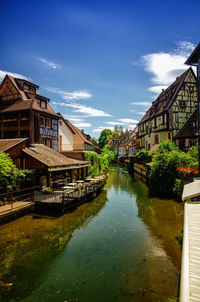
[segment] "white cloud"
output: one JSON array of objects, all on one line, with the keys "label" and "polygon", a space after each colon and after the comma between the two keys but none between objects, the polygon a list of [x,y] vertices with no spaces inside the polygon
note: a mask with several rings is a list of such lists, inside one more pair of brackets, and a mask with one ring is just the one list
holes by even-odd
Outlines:
[{"label": "white cloud", "polygon": [[0,81],[2,81],[6,75],[7,74],[13,76],[13,77],[27,80],[31,80],[29,78],[24,76],[20,74],[10,72],[6,71],[0,70]]},{"label": "white cloud", "polygon": [[159,85],[161,86],[153,86],[148,88],[149,91],[155,94],[160,94],[162,91],[162,89],[165,89],[169,86]]},{"label": "white cloud", "polygon": [[96,109],[88,106],[77,104],[69,104],[63,103],[53,102],[53,104],[63,106],[70,107],[74,109],[75,110],[71,110],[74,112],[83,113],[81,114],[87,115],[91,117],[107,117],[111,116],[111,115],[101,110]]},{"label": "white cloud", "polygon": [[133,119],[128,119],[124,118],[126,119],[122,118],[124,119],[118,119],[118,121],[123,123],[126,124],[131,124],[134,123],[132,124],[138,123],[138,121]]},{"label": "white cloud", "polygon": [[124,125],[128,124],[123,122],[117,121],[109,121],[104,123],[106,123],[106,124],[115,126],[118,125]]},{"label": "white cloud", "polygon": [[100,133],[101,131],[105,129],[109,129],[113,131],[114,129],[114,127],[110,127],[104,126],[106,127],[101,126],[101,127],[96,128],[91,131],[94,132]]},{"label": "white cloud", "polygon": [[72,125],[74,125],[78,128],[82,128],[89,127],[93,126],[89,123],[87,123],[81,122],[83,123],[79,122],[81,123],[75,123]]},{"label": "white cloud", "polygon": [[70,118],[69,116],[68,120],[71,120],[69,121],[79,123],[85,121],[83,119],[79,118]]},{"label": "white cloud", "polygon": [[129,125],[125,128],[128,128],[128,130],[132,130],[138,125],[134,124],[130,124],[132,125]]},{"label": "white cloud", "polygon": [[130,103],[133,105],[137,105],[146,106],[147,107],[152,105],[152,103],[150,102],[134,102]]},{"label": "white cloud", "polygon": [[152,83],[156,85],[151,87],[148,90],[154,93],[160,93],[162,89],[171,84],[176,78],[176,77],[181,75],[185,70],[189,68],[188,66],[184,64],[186,60],[193,50],[195,46],[194,44],[186,41],[182,41],[177,43],[177,47],[173,50],[168,52],[163,52],[153,53],[142,56],[141,60],[145,68],[145,70],[153,75],[151,79]]},{"label": "white cloud", "polygon": [[40,61],[45,64],[49,67],[55,69],[59,68],[61,66],[53,62],[47,60],[43,58],[38,58],[39,60]]},{"label": "white cloud", "polygon": [[77,90],[70,92],[66,90],[58,89],[60,88],[55,88],[47,87],[46,90],[49,90],[47,91],[52,92],[59,95],[62,99],[70,101],[77,100],[88,99],[92,97],[92,94],[90,93],[86,90]]},{"label": "white cloud", "polygon": [[136,110],[130,110],[130,111],[140,115],[144,115],[146,113],[144,112],[139,112]]}]

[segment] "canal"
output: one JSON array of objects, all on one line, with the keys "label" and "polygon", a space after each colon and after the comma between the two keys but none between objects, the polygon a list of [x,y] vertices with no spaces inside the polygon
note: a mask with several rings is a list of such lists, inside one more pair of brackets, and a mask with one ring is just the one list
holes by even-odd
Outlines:
[{"label": "canal", "polygon": [[82,205],[72,212],[56,218],[33,215],[28,215],[0,227],[0,302],[7,302],[21,301],[26,302],[72,302],[76,301],[85,302],[116,301],[121,302],[128,301],[139,302],[164,301],[168,302],[168,297],[177,296],[179,280],[181,256],[181,248],[176,239],[178,231],[182,229],[183,211],[182,205],[172,200],[161,200],[149,197],[147,187],[142,183],[134,182],[131,176],[121,167],[113,166],[110,170],[108,181],[102,193],[91,202]]}]

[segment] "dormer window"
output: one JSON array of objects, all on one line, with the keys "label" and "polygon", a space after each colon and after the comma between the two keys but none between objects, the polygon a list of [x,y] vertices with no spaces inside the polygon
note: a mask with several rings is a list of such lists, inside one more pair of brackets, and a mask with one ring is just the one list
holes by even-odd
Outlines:
[{"label": "dormer window", "polygon": [[47,107],[47,103],[46,102],[42,100],[41,102],[40,100],[40,106],[42,109],[46,109]]},{"label": "dormer window", "polygon": [[24,91],[29,91],[29,86],[26,84],[24,84]]},{"label": "dormer window", "polygon": [[34,87],[30,87],[30,91],[31,93],[35,93],[35,88]]}]

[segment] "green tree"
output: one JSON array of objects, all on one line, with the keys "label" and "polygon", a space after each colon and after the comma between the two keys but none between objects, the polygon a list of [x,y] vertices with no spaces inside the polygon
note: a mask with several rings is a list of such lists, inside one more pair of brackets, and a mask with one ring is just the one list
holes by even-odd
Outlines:
[{"label": "green tree", "polygon": [[15,190],[19,187],[20,183],[24,178],[26,175],[28,171],[26,170],[21,170],[17,169],[15,165],[10,157],[7,153],[2,152],[1,154],[0,152],[0,192],[3,193],[4,193]]},{"label": "green tree", "polygon": [[165,141],[159,144],[158,150],[155,153],[152,160],[153,164],[151,168],[151,180],[152,190],[155,195],[163,197],[173,195],[173,189],[175,185],[175,181],[178,177],[177,168],[178,166],[182,166],[186,167],[190,165],[192,162],[191,158],[189,154],[185,153],[174,146],[170,143]]},{"label": "green tree", "polygon": [[193,160],[193,164],[196,165],[198,165],[198,142],[197,144],[189,148],[188,153],[188,154],[191,158]]},{"label": "green tree", "polygon": [[136,153],[136,159],[141,162],[146,163],[148,163],[152,161],[152,156],[150,152],[144,149],[141,150]]},{"label": "green tree", "polygon": [[102,152],[101,154],[106,156],[108,160],[109,164],[110,163],[114,160],[115,156],[115,155],[110,145],[105,145],[103,149],[102,148]]},{"label": "green tree", "polygon": [[108,139],[113,137],[113,132],[109,129],[105,129],[101,131],[100,136],[98,142],[99,140],[99,145],[102,149],[103,148],[108,140]]}]

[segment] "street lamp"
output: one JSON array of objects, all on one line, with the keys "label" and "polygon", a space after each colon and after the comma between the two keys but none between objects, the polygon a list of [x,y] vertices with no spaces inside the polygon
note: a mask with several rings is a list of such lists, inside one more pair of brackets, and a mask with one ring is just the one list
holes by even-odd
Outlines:
[{"label": "street lamp", "polygon": [[200,42],[193,51],[189,57],[186,61],[185,64],[192,66],[196,66],[197,70],[197,122],[198,130],[197,128],[198,136],[198,162],[199,178],[200,176]]}]

